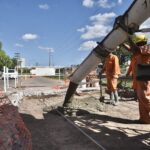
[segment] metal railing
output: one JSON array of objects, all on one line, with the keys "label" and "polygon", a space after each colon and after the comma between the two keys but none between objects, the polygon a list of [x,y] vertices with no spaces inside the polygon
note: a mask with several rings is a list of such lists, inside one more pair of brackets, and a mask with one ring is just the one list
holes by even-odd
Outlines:
[{"label": "metal railing", "polygon": [[[6,93],[8,88],[10,87],[9,80],[10,77],[9,68],[8,69],[5,65],[3,68],[3,73],[2,77],[4,81],[4,92]],[[14,87],[16,88],[17,87],[18,79],[18,75],[17,73],[14,77],[15,80],[14,85],[15,83]]]}]

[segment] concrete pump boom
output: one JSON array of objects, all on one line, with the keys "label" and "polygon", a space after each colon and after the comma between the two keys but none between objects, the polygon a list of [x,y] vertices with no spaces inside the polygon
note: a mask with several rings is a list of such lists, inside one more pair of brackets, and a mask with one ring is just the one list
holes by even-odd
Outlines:
[{"label": "concrete pump boom", "polygon": [[128,35],[132,34],[138,30],[139,30],[139,26],[146,20],[150,17],[150,1],[148,0],[134,0],[133,2],[128,9],[123,15],[116,18],[113,28],[109,34],[100,42],[98,44],[91,52],[86,59],[82,62],[78,68],[72,75],[70,78],[70,83],[66,94],[65,99],[63,106],[67,106],[71,101],[72,103],[72,98],[77,88],[79,83],[84,79],[86,75],[90,73],[101,61],[101,60],[106,58],[110,52],[114,51],[118,45],[122,44],[126,39],[127,39]]}]

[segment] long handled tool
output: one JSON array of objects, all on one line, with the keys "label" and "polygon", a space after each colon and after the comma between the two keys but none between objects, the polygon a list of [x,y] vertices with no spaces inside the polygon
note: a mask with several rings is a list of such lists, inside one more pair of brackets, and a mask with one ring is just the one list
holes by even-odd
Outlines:
[{"label": "long handled tool", "polygon": [[121,101],[123,97],[123,93],[125,93],[126,89],[127,78],[125,78],[123,82],[122,80],[123,85],[122,86],[122,93],[120,97]]},{"label": "long handled tool", "polygon": [[100,102],[104,102],[104,97],[102,91],[102,78],[100,74],[99,86],[100,84],[100,96],[99,100]]}]

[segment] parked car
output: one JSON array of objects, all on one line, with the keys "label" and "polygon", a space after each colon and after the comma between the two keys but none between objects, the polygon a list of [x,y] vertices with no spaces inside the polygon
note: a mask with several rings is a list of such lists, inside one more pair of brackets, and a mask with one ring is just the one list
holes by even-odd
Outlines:
[{"label": "parked car", "polygon": [[[14,69],[8,69],[8,78],[13,79],[18,78],[18,72]],[[3,80],[4,78],[4,73],[3,71],[2,78]],[[6,75],[7,75],[7,74],[6,73]]]}]

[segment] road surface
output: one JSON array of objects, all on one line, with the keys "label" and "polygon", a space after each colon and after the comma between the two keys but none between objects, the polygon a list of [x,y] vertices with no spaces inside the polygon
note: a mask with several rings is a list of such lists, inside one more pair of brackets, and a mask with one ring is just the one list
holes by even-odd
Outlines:
[{"label": "road surface", "polygon": [[[9,79],[9,83],[10,87],[13,87],[14,89],[15,85],[15,81],[16,80],[12,79],[10,81]],[[0,89],[3,90],[4,88],[4,80],[0,79]]]},{"label": "road surface", "polygon": [[23,79],[22,77],[21,82],[20,80],[22,86],[25,87],[51,87],[56,85],[62,83],[62,81],[51,79],[47,77],[34,77],[30,78],[26,78],[25,80],[25,78]]},{"label": "road surface", "polygon": [[[52,87],[58,85],[62,85],[65,83],[62,81],[51,79],[47,77],[25,77],[27,78],[23,77],[18,80],[18,85],[16,85],[20,88],[21,87],[25,88],[26,86],[26,88],[31,87]],[[16,80],[13,79],[9,80],[10,89],[11,88],[15,88],[15,81]],[[0,79],[0,89],[3,90],[4,88],[4,80]]]}]

